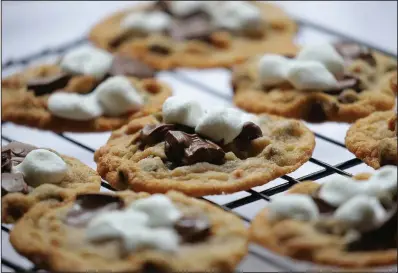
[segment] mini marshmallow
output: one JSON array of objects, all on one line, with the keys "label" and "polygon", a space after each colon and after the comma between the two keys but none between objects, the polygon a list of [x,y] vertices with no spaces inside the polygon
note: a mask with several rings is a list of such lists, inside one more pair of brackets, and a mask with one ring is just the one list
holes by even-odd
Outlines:
[{"label": "mini marshmallow", "polygon": [[93,76],[97,79],[102,79],[109,70],[112,64],[113,60],[113,56],[109,53],[97,48],[87,48],[83,48],[77,49],[66,54],[62,59],[60,63],[61,68],[71,73],[87,75]]},{"label": "mini marshmallow", "polygon": [[34,187],[40,186],[42,184],[47,183],[56,184],[62,181],[66,175],[68,170],[68,166],[63,160],[63,159],[56,154],[50,151],[43,149],[37,149],[28,153],[21,163],[13,168],[13,172],[22,173],[27,184]]},{"label": "mini marshmallow", "polygon": [[174,14],[178,16],[187,16],[196,12],[201,11],[202,11],[204,7],[203,2],[205,1],[170,1],[169,3],[169,7],[172,14]]},{"label": "mini marshmallow", "polygon": [[328,71],[324,65],[319,62],[313,61],[292,61],[289,69],[287,74],[287,78],[292,85],[297,89],[302,90],[317,90],[328,89],[336,87],[338,83],[334,76]]},{"label": "mini marshmallow", "polygon": [[174,96],[167,99],[164,103],[162,108],[164,123],[171,123],[180,124],[192,127],[196,127],[197,124],[204,113],[204,111],[201,106],[196,100],[192,99],[191,100],[176,96]]},{"label": "mini marshmallow", "polygon": [[168,226],[173,225],[173,223],[181,217],[181,214],[168,197],[164,195],[160,194],[155,194],[150,197],[144,199],[140,199],[132,203],[128,209],[145,213],[150,216],[148,224],[153,227],[162,226]]},{"label": "mini marshmallow", "polygon": [[372,225],[381,221],[385,218],[386,212],[378,200],[378,199],[364,195],[357,195],[339,207],[334,213],[333,217],[338,220],[348,223],[354,227],[358,227]]},{"label": "mini marshmallow", "polygon": [[309,221],[317,219],[319,215],[319,211],[315,203],[310,196],[302,194],[290,194],[286,195],[280,196],[274,198],[268,205],[268,216],[271,221],[286,219],[293,219],[305,221]]},{"label": "mini marshmallow", "polygon": [[241,133],[244,123],[249,122],[255,122],[251,115],[246,114],[239,110],[232,108],[215,108],[208,111],[200,120],[195,129],[196,132],[204,136],[208,137],[214,141],[222,141],[225,145],[231,142]]},{"label": "mini marshmallow", "polygon": [[141,30],[147,32],[161,32],[166,30],[170,25],[172,21],[170,16],[166,13],[161,11],[150,11],[146,12],[135,12],[128,15],[122,20],[121,25],[122,29],[132,29]]},{"label": "mini marshmallow", "polygon": [[282,56],[273,54],[265,54],[260,58],[258,65],[259,76],[262,84],[266,86],[270,86],[282,83],[287,79],[287,75],[290,67],[290,60]]},{"label": "mini marshmallow", "polygon": [[126,251],[132,251],[139,248],[144,247],[148,247],[158,249],[163,251],[172,252],[177,251],[179,242],[179,237],[177,233],[174,229],[168,229],[162,228],[150,229],[142,227],[133,229],[127,228],[123,235],[124,246]]},{"label": "mini marshmallow", "polygon": [[344,74],[344,60],[342,57],[335,49],[331,44],[325,43],[326,44],[312,45],[303,47],[296,57],[296,60],[303,61],[316,61],[322,63],[334,76],[339,77]]},{"label": "mini marshmallow", "polygon": [[102,107],[94,94],[82,95],[74,93],[61,92],[57,92],[49,96],[48,103],[48,108],[51,113],[55,116],[68,119],[84,121],[86,120],[90,120],[102,115],[103,113]]},{"label": "mini marshmallow", "polygon": [[247,27],[258,25],[261,21],[261,14],[259,9],[254,5],[250,3],[246,3],[245,1],[223,1],[219,6],[218,4],[217,9],[209,10],[210,13],[213,19],[213,23],[218,27],[225,28],[232,30],[241,30]]},{"label": "mini marshmallow", "polygon": [[384,166],[376,171],[376,173],[372,175],[368,181],[369,184],[379,186],[381,191],[384,191],[389,193],[393,193],[397,192],[397,167],[395,166]]},{"label": "mini marshmallow", "polygon": [[357,194],[362,192],[363,187],[362,182],[360,183],[354,181],[348,177],[340,176],[338,177],[334,177],[324,183],[320,188],[318,193],[319,197],[327,202],[332,205],[337,206],[342,204]]},{"label": "mini marshmallow", "polygon": [[138,110],[142,106],[143,102],[142,98],[135,89],[127,78],[123,76],[116,76],[108,79],[99,85],[99,86],[92,92],[96,94],[105,114],[111,116],[118,116],[126,113],[130,111]]}]

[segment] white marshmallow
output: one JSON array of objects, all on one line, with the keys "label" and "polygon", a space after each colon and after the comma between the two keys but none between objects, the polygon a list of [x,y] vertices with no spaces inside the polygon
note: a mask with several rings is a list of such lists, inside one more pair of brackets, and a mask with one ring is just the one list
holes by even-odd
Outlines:
[{"label": "white marshmallow", "polygon": [[327,181],[321,186],[318,194],[320,198],[324,200],[330,204],[335,206],[339,206],[354,196],[362,192],[363,187],[362,183],[355,182],[349,177],[340,176],[338,177],[334,177]]},{"label": "white marshmallow", "polygon": [[317,219],[319,215],[319,212],[317,206],[313,200],[308,195],[298,194],[289,194],[281,196],[274,197],[272,201],[267,205],[268,211],[268,216],[271,221],[286,219],[293,219],[305,221],[309,221]]},{"label": "white marshmallow", "polygon": [[169,7],[172,14],[174,14],[178,16],[187,16],[196,12],[203,10],[204,7],[203,2],[205,1],[170,1],[169,3]]},{"label": "white marshmallow", "polygon": [[342,221],[348,223],[353,226],[358,227],[370,225],[377,223],[381,221],[385,218],[386,212],[378,200],[378,199],[364,195],[357,195],[345,203],[337,209],[334,213],[334,218]]},{"label": "white marshmallow", "polygon": [[231,142],[241,133],[243,126],[245,122],[255,122],[252,115],[249,115],[239,110],[232,108],[216,108],[208,111],[198,123],[195,129],[196,132],[210,138],[214,141],[223,141],[224,144],[227,144]]},{"label": "white marshmallow", "polygon": [[172,225],[175,221],[181,217],[181,213],[179,211],[174,205],[170,199],[164,195],[160,194],[155,194],[150,197],[144,199],[140,199],[134,202],[130,205],[129,209],[145,213],[149,216],[149,220],[148,224],[153,227],[162,226],[168,226]]},{"label": "white marshmallow", "polygon": [[97,117],[102,115],[103,113],[102,107],[94,94],[84,95],[73,93],[59,92],[51,94],[48,100],[48,108],[51,113],[55,116],[75,120],[90,120]]},{"label": "white marshmallow", "polygon": [[82,48],[71,51],[66,54],[62,59],[60,63],[61,68],[69,72],[79,74],[89,75],[99,79],[103,78],[110,68],[112,64],[113,58],[111,54],[100,49],[89,47],[91,48]]},{"label": "white marshmallow", "polygon": [[170,16],[166,13],[161,11],[150,11],[146,12],[135,12],[128,15],[122,20],[121,25],[122,29],[132,29],[141,30],[147,32],[161,32],[167,29],[170,25],[172,21]]},{"label": "white marshmallow", "polygon": [[336,87],[338,83],[335,77],[328,71],[324,65],[319,62],[313,61],[292,61],[289,70],[287,74],[287,78],[292,85],[296,88],[300,90],[317,90],[328,89]]},{"label": "white marshmallow", "polygon": [[[395,166],[384,166],[376,171],[376,173],[371,176],[368,182],[370,184],[379,186],[381,191],[386,191],[384,192],[392,193],[397,192],[397,167]],[[370,188],[366,190],[370,192]]]},{"label": "white marshmallow", "polygon": [[26,182],[31,186],[36,187],[42,184],[47,183],[56,184],[62,181],[66,175],[68,170],[68,167],[61,157],[50,151],[43,149],[37,149],[28,153],[21,163],[13,168],[13,172],[17,172],[22,173]]},{"label": "white marshmallow", "polygon": [[113,116],[118,116],[126,113],[130,111],[138,110],[142,106],[143,102],[142,98],[135,89],[127,78],[123,76],[116,76],[108,79],[99,85],[93,92],[98,97],[98,101],[101,103],[103,110],[106,115]]},{"label": "white marshmallow", "polygon": [[210,13],[213,19],[213,23],[218,27],[226,28],[232,30],[241,30],[245,28],[254,26],[258,25],[261,21],[261,13],[259,9],[251,3],[247,3],[244,1],[222,1],[222,3],[216,7],[218,8],[209,10]]},{"label": "white marshmallow", "polygon": [[180,240],[179,236],[172,226],[181,217],[181,213],[177,210],[170,199],[165,195],[157,194],[144,199],[140,199],[132,203],[129,207],[122,211],[108,212],[99,214],[89,222],[86,232],[86,238],[93,241],[105,239],[118,239],[122,240],[125,251],[131,251],[143,247],[149,247],[165,251],[176,251]]},{"label": "white marshmallow", "polygon": [[204,111],[201,106],[196,100],[192,99],[191,100],[176,96],[174,96],[167,99],[164,103],[162,108],[164,123],[173,123],[180,124],[192,127],[195,127],[204,113]]},{"label": "white marshmallow", "polygon": [[342,57],[335,49],[331,44],[325,43],[326,44],[312,45],[303,47],[296,57],[297,60],[304,61],[317,61],[322,63],[331,73],[337,77],[344,75],[344,60]]},{"label": "white marshmallow", "polygon": [[279,84],[285,81],[290,67],[290,60],[280,55],[270,54],[264,54],[260,59],[258,65],[259,76],[261,81],[263,85],[268,86]]}]

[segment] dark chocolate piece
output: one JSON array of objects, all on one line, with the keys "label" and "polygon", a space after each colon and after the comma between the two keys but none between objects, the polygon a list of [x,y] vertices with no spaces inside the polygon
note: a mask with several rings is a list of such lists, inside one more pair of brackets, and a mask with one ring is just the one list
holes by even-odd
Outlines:
[{"label": "dark chocolate piece", "polygon": [[208,140],[200,138],[197,134],[187,134],[183,132],[179,131],[169,131],[165,137],[165,153],[169,160],[177,164],[190,165],[200,162],[206,162],[214,164],[222,164],[224,161],[225,152],[216,144]]},{"label": "dark chocolate piece", "polygon": [[164,45],[158,44],[153,44],[149,45],[149,50],[153,53],[155,53],[161,55],[169,55],[171,53],[171,49],[168,47]]},{"label": "dark chocolate piece", "polygon": [[351,89],[359,93],[362,91],[360,79],[351,75],[345,75],[343,78],[338,80],[338,86],[335,88],[327,90],[324,90],[325,93],[334,94],[332,95],[337,95],[341,93],[345,90],[347,89]]},{"label": "dark chocolate piece", "polygon": [[148,145],[152,145],[163,141],[167,132],[171,130],[172,130],[176,129],[176,125],[172,124],[160,124],[158,125],[147,125],[141,130],[140,135],[140,139],[143,144]]},{"label": "dark chocolate piece", "polygon": [[11,142],[2,148],[2,150],[6,149],[10,149],[13,157],[26,157],[27,154],[32,151],[36,149],[37,149],[37,147],[27,144],[15,141],[14,141],[12,142]]},{"label": "dark chocolate piece", "polygon": [[171,37],[177,41],[181,41],[195,39],[202,40],[208,42],[212,33],[216,30],[210,23],[210,20],[205,16],[200,14],[193,16],[189,17],[183,20],[179,20],[173,23],[170,32]]},{"label": "dark chocolate piece", "polygon": [[334,46],[337,51],[345,60],[350,61],[358,59],[361,59],[368,63],[368,64],[372,66],[376,66],[376,61],[371,51],[368,47],[351,42],[345,41],[341,42],[337,42]]},{"label": "dark chocolate piece", "polygon": [[210,235],[211,227],[210,223],[207,217],[203,216],[184,216],[175,223],[174,227],[185,243],[186,242],[191,243],[203,241]]},{"label": "dark chocolate piece", "polygon": [[347,246],[348,251],[363,251],[384,250],[392,248],[397,248],[397,205],[395,205],[394,209],[390,210],[387,215],[384,221],[373,226],[368,227],[368,229],[362,232],[359,238],[351,242]]},{"label": "dark chocolate piece", "polygon": [[115,195],[104,194],[98,193],[93,193],[91,194],[81,194],[77,196],[75,202],[73,206],[68,212],[64,220],[66,224],[73,226],[78,226],[78,227],[86,225],[93,217],[102,212],[122,209],[124,206],[124,201],[119,197]]},{"label": "dark chocolate piece", "polygon": [[71,75],[66,73],[61,73],[57,75],[40,78],[32,79],[27,82],[27,87],[28,91],[33,91],[37,97],[38,96],[48,94],[49,94],[57,90],[64,88],[68,83],[71,78]]},{"label": "dark chocolate piece", "polygon": [[243,126],[241,133],[240,133],[236,139],[238,139],[241,141],[250,141],[263,136],[261,129],[261,128],[252,122],[246,122]]},{"label": "dark chocolate piece", "polygon": [[122,75],[140,78],[151,78],[155,76],[155,70],[146,64],[136,59],[129,58],[124,56],[116,55],[113,60],[112,65],[108,73],[111,76],[115,76]]},{"label": "dark chocolate piece", "polygon": [[11,159],[12,157],[11,153],[11,149],[7,148],[9,149],[2,149],[1,156],[1,171],[2,173],[6,172],[10,172],[11,171],[12,163]]},{"label": "dark chocolate piece", "polygon": [[324,104],[321,102],[317,100],[315,100],[309,104],[309,108],[307,113],[306,118],[308,121],[316,123],[319,122],[323,122],[327,120],[327,116],[324,108]]},{"label": "dark chocolate piece", "polygon": [[25,182],[22,174],[20,173],[3,173],[1,174],[2,196],[3,196],[9,193],[14,193],[19,192],[25,194],[29,192],[28,186]]}]

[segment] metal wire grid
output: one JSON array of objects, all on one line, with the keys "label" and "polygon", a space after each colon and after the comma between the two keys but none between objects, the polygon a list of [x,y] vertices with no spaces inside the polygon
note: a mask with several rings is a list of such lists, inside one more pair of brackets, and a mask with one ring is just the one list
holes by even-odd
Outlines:
[{"label": "metal wire grid", "polygon": [[[286,191],[291,187],[296,184],[306,180],[317,180],[335,174],[351,177],[353,175],[345,170],[363,163],[360,159],[355,158],[332,165],[312,157],[309,161],[322,168],[322,170],[314,172],[298,178],[287,175],[280,177],[285,182],[259,192],[252,189],[244,191],[250,195],[229,202],[222,205],[202,197],[199,198],[221,207],[225,210],[236,214],[247,223],[251,221],[248,217],[238,214],[232,210],[252,203],[259,200],[271,201],[273,195]],[[2,64],[3,70],[18,66],[25,66],[38,59],[54,54],[62,54],[67,51],[88,42],[85,37],[58,47],[50,48],[45,49],[35,54],[19,59],[10,60]],[[344,40],[350,40],[367,46],[373,49],[395,58],[397,56],[361,42],[329,29],[300,19],[298,22],[301,30],[303,27],[316,30],[329,35],[332,35]],[[174,77],[186,83],[194,86],[202,91],[227,101],[230,101],[231,97],[226,95],[221,94],[208,86],[192,79],[177,71],[172,71]],[[2,265],[3,265],[17,272],[36,272],[41,269],[34,266],[30,268],[26,268],[6,258],[2,257]],[[59,137],[91,153],[94,153],[94,149],[62,133],[57,133]],[[331,144],[346,149],[345,144],[318,133],[315,133],[316,138],[321,139]],[[269,263],[269,257],[265,257],[257,252],[249,250],[249,253]],[[107,182],[102,181],[101,186],[107,190],[116,191]],[[9,233],[11,229],[2,224],[2,231]],[[2,139],[9,142],[13,140],[2,135]],[[284,267],[288,270],[292,269],[282,264],[278,264],[279,267]],[[2,126],[7,123],[3,122]]]}]

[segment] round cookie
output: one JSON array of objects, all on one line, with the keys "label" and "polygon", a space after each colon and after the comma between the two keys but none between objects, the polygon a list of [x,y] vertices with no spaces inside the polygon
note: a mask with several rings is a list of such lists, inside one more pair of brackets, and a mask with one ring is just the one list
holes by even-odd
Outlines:
[{"label": "round cookie", "polygon": [[[144,191],[152,193],[163,193],[169,190],[177,190],[191,196],[198,196],[236,192],[264,184],[272,180],[297,169],[311,157],[315,144],[314,134],[304,124],[296,120],[291,120],[269,115],[259,115],[259,127],[246,128],[246,133],[242,133],[232,142],[227,145],[223,145],[218,142],[211,142],[201,134],[188,136],[195,145],[186,145],[185,155],[174,152],[169,152],[173,147],[178,150],[184,140],[179,139],[178,135],[167,136],[168,125],[164,126],[162,114],[134,120],[113,133],[107,144],[95,152],[98,173],[116,189],[130,189],[136,191]],[[153,132],[146,139],[148,144],[144,144],[142,136],[148,134],[148,129]],[[181,132],[190,132],[189,127],[176,127]],[[250,132],[257,137],[250,137]],[[153,136],[154,141],[149,143]],[[173,136],[177,138],[167,139]]]},{"label": "round cookie", "polygon": [[[43,204],[37,206],[32,210],[15,225],[10,235],[10,242],[20,254],[25,256],[41,268],[54,272],[90,272],[94,271],[113,272],[180,272],[184,271],[195,272],[232,272],[239,262],[247,252],[247,231],[242,221],[234,215],[203,201],[187,197],[179,192],[170,192],[165,195],[177,209],[182,216],[167,230],[174,229],[178,232],[179,242],[175,251],[165,251],[149,245],[139,247],[133,250],[123,251],[122,239],[112,239],[95,241],[89,240],[89,235],[93,235],[89,229],[95,219],[109,217],[113,214],[120,214],[122,208],[131,209],[137,201],[143,201],[152,197],[148,194],[125,191],[112,194],[79,195],[74,202],[66,202],[53,207]],[[128,230],[140,229],[138,221],[126,225],[124,230],[119,231],[128,235]],[[157,235],[150,234],[145,237],[160,236],[160,227]],[[196,235],[194,241],[192,235]]]},{"label": "round cookie", "polygon": [[383,112],[376,112],[365,118],[359,120],[351,126],[347,133],[345,140],[346,147],[360,159],[370,166],[376,169],[386,165],[398,165],[397,148],[397,114],[393,111],[387,111]]},{"label": "round cookie", "polygon": [[[137,59],[157,69],[169,69],[179,67],[192,67],[196,68],[227,67],[243,61],[249,57],[262,52],[268,52],[288,55],[295,54],[297,49],[293,42],[297,27],[294,21],[287,16],[280,8],[272,4],[241,1],[255,6],[260,14],[261,24],[253,29],[247,34],[243,35],[237,31],[228,31],[224,28],[212,28],[208,13],[193,11],[193,14],[178,17],[171,12],[167,2],[175,1],[159,1],[154,5],[143,5],[119,12],[112,15],[96,25],[90,32],[89,37],[92,42],[99,47],[111,51],[117,51],[124,55]],[[127,15],[155,9],[164,11],[171,16],[171,24],[169,32],[153,32],[145,33],[129,30],[123,30],[121,24]],[[233,14],[225,16],[222,20],[230,19],[240,13],[236,10]],[[215,13],[219,12],[220,7],[213,7],[211,11]],[[221,4],[232,4],[219,2]],[[249,15],[240,15],[244,17]]]},{"label": "round cookie", "polygon": [[74,132],[95,132],[112,130],[118,128],[127,123],[130,119],[144,116],[152,113],[158,111],[166,98],[171,95],[171,91],[168,86],[153,79],[139,79],[132,77],[127,77],[131,84],[143,98],[144,104],[139,110],[118,116],[113,116],[103,115],[87,120],[77,120],[56,116],[48,109],[48,101],[51,95],[55,94],[59,91],[80,94],[89,93],[104,80],[90,75],[84,75],[68,74],[63,71],[59,65],[46,65],[30,68],[20,73],[13,75],[2,80],[2,120],[9,121],[19,124],[57,132],[71,131]]},{"label": "round cookie", "polygon": [[395,104],[396,91],[393,83],[396,78],[396,61],[377,52],[371,52],[366,48],[350,43],[342,43],[335,44],[336,49],[345,61],[344,68],[345,75],[338,82],[337,88],[329,90],[300,90],[296,88],[287,80],[272,85],[264,86],[259,73],[259,64],[260,56],[254,57],[245,63],[234,67],[232,78],[232,86],[234,90],[234,101],[237,106],[249,112],[256,113],[267,113],[304,120],[315,123],[329,121],[351,122],[367,116],[375,111],[383,111],[392,109]]},{"label": "round cookie", "polygon": [[[100,189],[101,179],[95,171],[74,158],[57,154],[54,150],[46,149],[51,152],[52,156],[63,162],[66,173],[62,175],[55,173],[56,167],[55,162],[43,160],[43,154],[39,157],[34,157],[29,153],[43,150],[33,146],[18,142],[12,142],[2,147],[2,221],[6,223],[12,223],[16,221],[32,208],[35,204],[43,202],[52,205],[56,202],[61,202],[73,198],[76,193],[96,192]],[[44,168],[51,166],[51,170],[44,173],[39,177],[40,181],[31,180],[39,175],[41,169],[39,164],[45,164]],[[33,161],[34,173],[28,172]],[[29,163],[25,162],[27,155]],[[54,181],[50,184],[50,179]],[[24,168],[20,169],[22,164]]]},{"label": "round cookie", "polygon": [[[372,215],[368,208],[364,207],[369,221],[356,228],[341,219],[355,219],[358,215],[359,206],[360,202],[356,201],[357,207],[352,206],[348,211],[350,201],[352,205],[354,197],[337,208],[320,197],[320,190],[326,185],[308,181],[293,186],[285,195],[275,197],[270,204],[278,200],[279,208],[273,207],[265,208],[256,215],[250,227],[250,238],[251,242],[258,244],[280,255],[313,263],[318,266],[332,266],[333,268],[323,269],[328,271],[357,270],[369,272],[380,266],[396,266],[397,258],[396,237],[397,225],[396,186],[395,191],[395,200],[388,204],[383,203],[383,207],[387,207],[386,212],[379,222],[371,223]],[[306,204],[312,200],[315,207],[319,208],[319,215],[309,220],[310,214],[305,214],[311,211],[308,206],[304,206],[303,200],[298,202],[297,197],[303,198],[308,197]],[[358,198],[364,203],[372,204],[378,210],[381,206],[379,201],[374,201],[374,197],[366,196],[365,201],[363,196]],[[354,184],[368,183],[367,179],[372,176],[368,174],[361,174],[353,178]],[[282,205],[287,205],[287,200],[282,204],[282,198],[290,197],[290,203],[293,199],[295,194],[297,204],[291,203],[289,211],[281,209]],[[393,270],[389,268],[384,268],[383,272]],[[316,267],[317,271],[324,268]],[[348,192],[345,188],[340,190]],[[343,216],[343,206],[345,211]],[[286,213],[283,218],[282,213]],[[297,217],[302,217],[301,221]],[[278,214],[274,213],[279,210]]]}]

